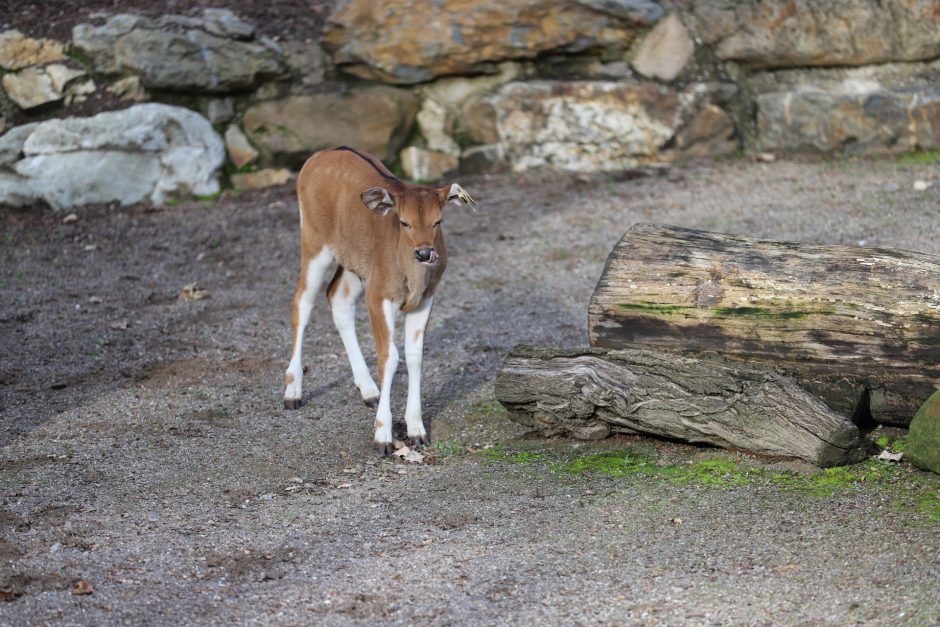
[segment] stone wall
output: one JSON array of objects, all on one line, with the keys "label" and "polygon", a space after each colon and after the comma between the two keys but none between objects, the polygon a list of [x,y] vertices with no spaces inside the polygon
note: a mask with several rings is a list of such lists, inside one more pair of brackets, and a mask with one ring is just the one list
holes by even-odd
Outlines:
[{"label": "stone wall", "polygon": [[[935,0],[461,0],[339,0],[318,41],[275,41],[265,36],[263,24],[249,24],[227,9],[208,9],[196,16],[166,15],[155,19],[121,13],[75,24],[70,42],[30,38],[13,29],[0,34],[0,133],[0,203],[27,204],[40,199],[58,208],[89,202],[158,202],[184,194],[210,194],[222,184],[242,188],[286,179],[315,150],[346,143],[368,150],[415,179],[430,181],[455,171],[517,171],[546,167],[578,171],[612,171],[643,164],[722,156],[739,150],[851,154],[940,149],[940,4]],[[127,177],[88,184],[108,170],[108,159],[129,169]],[[130,141],[100,140],[104,124],[138,136]],[[102,109],[124,109],[101,118],[88,116]],[[162,103],[162,108],[140,108],[143,101]],[[68,119],[76,109],[88,120]],[[40,154],[36,134],[46,138]]]}]

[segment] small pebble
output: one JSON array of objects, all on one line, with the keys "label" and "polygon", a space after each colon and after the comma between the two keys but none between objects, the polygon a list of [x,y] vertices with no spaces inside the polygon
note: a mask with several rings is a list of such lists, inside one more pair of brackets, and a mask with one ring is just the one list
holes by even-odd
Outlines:
[{"label": "small pebble", "polygon": [[927,182],[922,180],[918,180],[913,183],[913,189],[919,192],[926,191],[931,185]]}]

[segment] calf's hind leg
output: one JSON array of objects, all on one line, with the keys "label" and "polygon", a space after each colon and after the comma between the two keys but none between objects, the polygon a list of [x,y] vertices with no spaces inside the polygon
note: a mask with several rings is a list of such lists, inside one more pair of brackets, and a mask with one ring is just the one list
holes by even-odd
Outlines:
[{"label": "calf's hind leg", "polygon": [[298,409],[302,403],[302,381],[303,377],[302,348],[304,332],[309,320],[312,309],[314,296],[321,286],[326,271],[335,257],[329,247],[324,246],[301,267],[301,274],[296,287],[291,313],[292,329],[292,356],[285,375],[284,407],[288,409]]},{"label": "calf's hind leg", "polygon": [[379,390],[371,376],[362,354],[355,327],[356,300],[363,291],[361,279],[354,273],[340,266],[329,285],[327,295],[330,302],[333,320],[343,342],[352,370],[355,383],[366,405],[373,408],[378,407],[379,397]]}]

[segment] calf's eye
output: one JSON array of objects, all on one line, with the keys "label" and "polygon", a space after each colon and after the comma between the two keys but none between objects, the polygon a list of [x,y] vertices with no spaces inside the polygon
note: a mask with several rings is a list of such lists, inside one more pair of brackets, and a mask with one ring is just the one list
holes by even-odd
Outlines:
[{"label": "calf's eye", "polygon": [[410,229],[411,227],[411,225],[404,221],[400,220],[400,224],[403,228]]}]

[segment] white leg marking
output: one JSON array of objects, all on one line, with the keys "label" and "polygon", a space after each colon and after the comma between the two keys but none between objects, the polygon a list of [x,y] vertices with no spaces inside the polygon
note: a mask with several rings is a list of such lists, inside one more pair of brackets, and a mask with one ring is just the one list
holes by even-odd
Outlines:
[{"label": "white leg marking", "polygon": [[428,298],[420,308],[405,315],[405,353],[408,372],[408,393],[405,417],[408,437],[417,438],[426,436],[426,431],[422,419],[421,396],[421,372],[423,352],[424,335],[432,307],[433,298]]},{"label": "white leg marking", "polygon": [[384,371],[381,384],[381,393],[376,416],[375,442],[379,444],[387,444],[392,442],[392,417],[390,403],[391,390],[393,378],[396,372],[399,360],[399,355],[394,338],[395,317],[400,305],[388,300],[383,300],[382,307],[384,317],[388,330],[388,355],[384,367]]},{"label": "white leg marking", "polygon": [[290,362],[286,374],[285,400],[299,400],[302,396],[302,380],[303,376],[302,353],[302,347],[304,332],[309,320],[313,305],[314,297],[321,285],[326,271],[334,258],[331,249],[325,246],[318,255],[308,262],[305,287],[300,299],[298,315],[298,327],[295,339]]},{"label": "white leg marking", "polygon": [[340,280],[331,299],[332,316],[335,325],[341,337],[352,368],[354,381],[364,400],[369,401],[379,397],[379,390],[372,378],[361,351],[355,328],[355,321],[356,301],[363,290],[361,279],[349,270],[344,270]]}]

